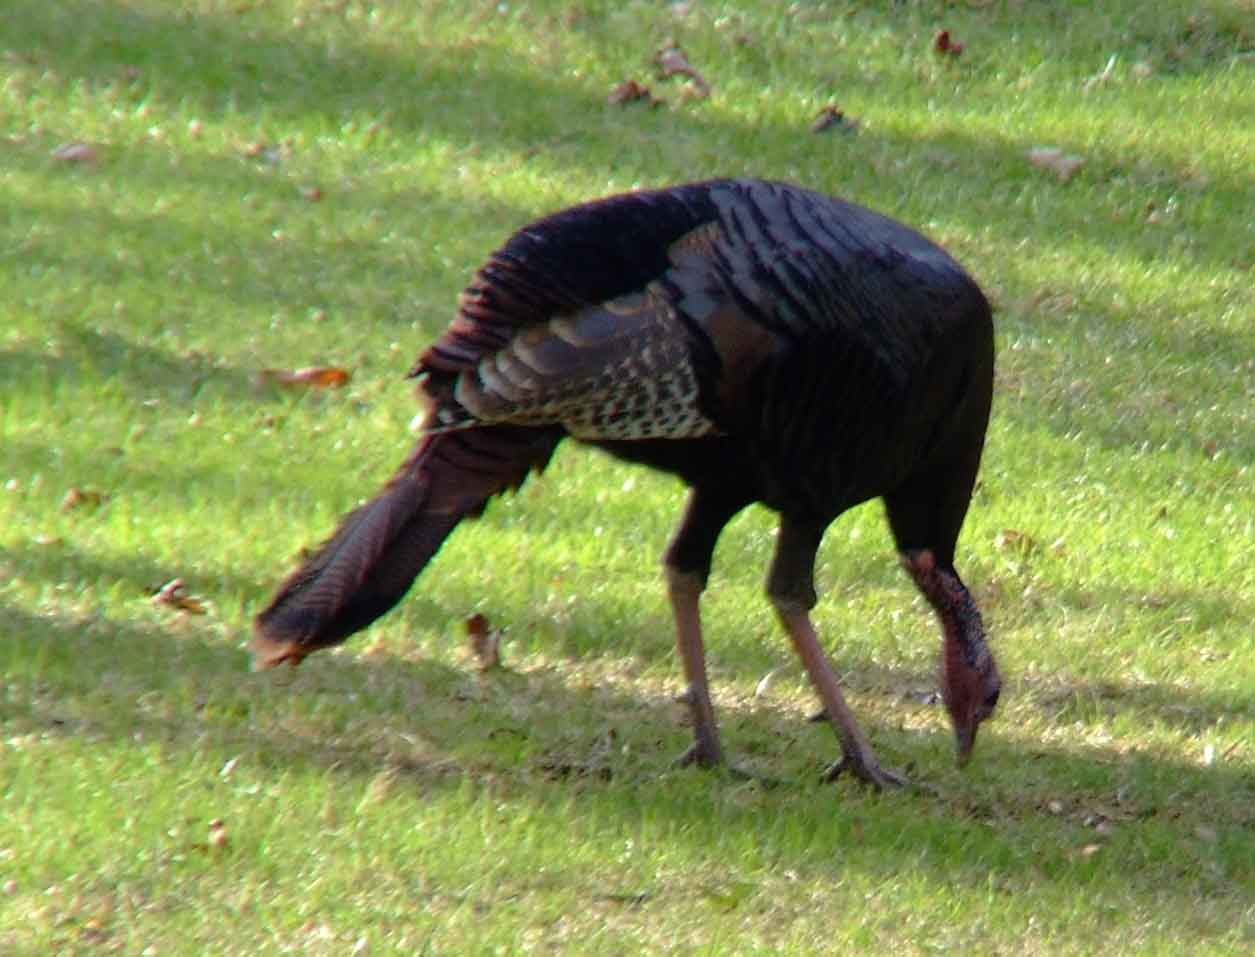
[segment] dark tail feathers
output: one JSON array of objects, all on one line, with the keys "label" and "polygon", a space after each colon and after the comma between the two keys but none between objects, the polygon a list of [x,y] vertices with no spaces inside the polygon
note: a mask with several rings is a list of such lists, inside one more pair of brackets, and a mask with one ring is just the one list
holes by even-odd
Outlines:
[{"label": "dark tail feathers", "polygon": [[385,613],[399,601],[451,531],[464,517],[480,515],[489,498],[506,489],[519,487],[530,471],[544,469],[562,433],[557,431],[500,426],[426,436],[396,474],[373,499],[345,516],[335,533],[283,583],[269,605],[255,618],[251,648],[257,670],[288,661],[295,665],[312,651],[341,642]]}]

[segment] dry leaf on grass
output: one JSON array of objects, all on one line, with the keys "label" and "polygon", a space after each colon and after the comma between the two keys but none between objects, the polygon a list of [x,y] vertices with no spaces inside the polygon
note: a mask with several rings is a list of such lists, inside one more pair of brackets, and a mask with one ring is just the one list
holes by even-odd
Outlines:
[{"label": "dry leaf on grass", "polygon": [[612,105],[624,105],[644,99],[651,107],[659,107],[664,102],[661,98],[654,97],[649,87],[633,79],[629,79],[619,83],[611,91],[607,98],[607,104]]},{"label": "dry leaf on grass", "polygon": [[778,677],[788,669],[783,667],[779,667],[771,670],[764,675],[757,684],[755,690],[755,698],[763,698],[769,693],[770,689]]},{"label": "dry leaf on grass", "polygon": [[478,613],[466,619],[465,624],[471,651],[481,672],[502,667],[500,652],[501,631],[490,627],[488,620],[484,615]]},{"label": "dry leaf on grass", "polygon": [[1115,68],[1118,61],[1118,54],[1112,54],[1107,61],[1102,71],[1088,78],[1083,84],[1083,88],[1088,90],[1095,86],[1109,82],[1115,76]]},{"label": "dry leaf on grass", "polygon": [[822,109],[811,124],[811,133],[825,132],[834,128],[841,132],[853,133],[857,128],[859,122],[848,117],[837,106],[829,104]]},{"label": "dry leaf on grass", "polygon": [[277,165],[282,158],[282,150],[276,146],[272,146],[260,141],[253,141],[242,148],[243,155],[247,158],[254,159],[270,165]]},{"label": "dry leaf on grass", "polygon": [[1065,153],[1062,149],[1055,147],[1036,147],[1027,152],[1028,160],[1032,165],[1054,172],[1060,182],[1068,183],[1085,163],[1085,159],[1079,156]]},{"label": "dry leaf on grass", "polygon": [[199,853],[216,855],[225,851],[229,844],[229,840],[224,820],[215,818],[209,822],[207,838],[204,842],[194,842],[187,846],[188,849]]},{"label": "dry leaf on grass", "polygon": [[175,578],[163,585],[156,593],[151,596],[150,601],[153,605],[160,605],[169,607],[192,614],[201,615],[206,613],[207,607],[203,599],[187,594],[184,581],[180,578]]},{"label": "dry leaf on grass", "polygon": [[551,752],[540,762],[539,766],[547,778],[554,780],[563,780],[571,778],[595,779],[609,782],[613,777],[613,769],[609,763],[618,746],[619,736],[616,728],[610,727],[591,741],[587,752],[581,759],[573,759],[567,755]]},{"label": "dry leaf on grass", "polygon": [[1039,544],[1030,534],[1014,529],[1003,529],[995,536],[994,545],[999,550],[1011,550],[1026,554],[1037,550]]},{"label": "dry leaf on grass", "polygon": [[257,373],[256,379],[258,386],[275,385],[287,388],[315,388],[326,389],[343,387],[349,383],[351,375],[345,368],[334,366],[318,366],[291,370],[272,368],[264,368]]},{"label": "dry leaf on grass", "polygon": [[52,151],[51,156],[56,161],[68,164],[94,164],[99,158],[99,150],[91,144],[78,141],[73,141],[61,145]]},{"label": "dry leaf on grass", "polygon": [[938,55],[956,57],[960,57],[965,47],[963,43],[953,39],[948,30],[942,29],[935,34],[933,41],[933,49]]},{"label": "dry leaf on grass", "polygon": [[224,821],[220,819],[214,819],[209,824],[208,844],[211,850],[219,851],[225,848],[228,843],[228,837]]},{"label": "dry leaf on grass", "polygon": [[63,512],[69,512],[79,508],[99,506],[108,500],[108,495],[96,489],[88,488],[71,487],[64,495],[59,508]]},{"label": "dry leaf on grass", "polygon": [[691,80],[694,95],[701,97],[709,95],[711,89],[709,84],[698,70],[692,66],[682,48],[672,41],[667,41],[658,51],[655,56],[655,62],[663,78],[675,76],[685,76]]}]

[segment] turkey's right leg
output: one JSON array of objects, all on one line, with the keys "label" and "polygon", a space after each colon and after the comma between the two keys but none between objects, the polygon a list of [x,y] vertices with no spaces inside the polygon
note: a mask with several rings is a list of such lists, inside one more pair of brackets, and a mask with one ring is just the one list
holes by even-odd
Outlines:
[{"label": "turkey's right leg", "polygon": [[705,663],[699,604],[704,582],[698,576],[680,571],[668,566],[665,573],[676,626],[676,641],[687,685],[682,699],[689,707],[694,730],[695,741],[677,762],[682,766],[696,764],[701,767],[712,767],[723,763],[723,756],[710,695]]},{"label": "turkey's right leg", "polygon": [[901,774],[881,766],[866,736],[845,700],[836,675],[820,644],[808,613],[817,601],[813,580],[815,557],[827,522],[799,522],[787,515],[782,516],[775,555],[768,580],[768,594],[824,708],[824,713],[831,722],[842,747],[842,758],[827,769],[824,780],[832,781],[846,771],[874,787],[903,786],[909,783]]},{"label": "turkey's right leg", "polygon": [[694,743],[679,759],[679,764],[712,767],[724,763],[707,677],[700,614],[700,597],[705,588],[717,539],[724,526],[747,503],[717,496],[695,488],[691,493],[684,516],[664,556],[665,575],[676,628],[676,642],[687,685],[683,700],[689,707],[694,730]]}]

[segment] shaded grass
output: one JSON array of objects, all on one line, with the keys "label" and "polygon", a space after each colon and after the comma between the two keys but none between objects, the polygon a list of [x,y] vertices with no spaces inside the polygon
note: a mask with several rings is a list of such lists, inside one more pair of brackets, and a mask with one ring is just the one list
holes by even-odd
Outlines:
[{"label": "shaded grass", "polygon": [[[0,948],[20,952],[494,952],[533,949],[594,953],[902,951],[1245,953],[1255,932],[1252,482],[1255,388],[1250,4],[931,4],[695,5],[685,17],[657,4],[17,3],[0,54],[0,483],[0,722]],[[935,627],[896,567],[876,504],[844,516],[825,542],[817,617],[880,751],[939,789],[939,795],[871,795],[812,783],[835,743],[803,719],[812,701],[760,595],[774,522],[747,513],[724,536],[706,606],[717,698],[730,750],[785,784],[772,790],[668,770],[688,736],[675,709],[670,627],[655,568],[680,500],[675,483],[564,447],[546,476],[459,531],[402,607],[362,638],[286,677],[249,677],[239,643],[282,566],[396,465],[414,409],[399,375],[450,314],[457,291],[484,254],[530,216],[609,190],[746,172],[839,192],[922,226],[974,271],[999,307],[999,385],[985,468],[962,546],[964,568],[994,629],[1008,694],[969,774],[950,770],[946,723],[931,699]],[[256,388],[256,369],[325,362],[353,369],[344,392],[289,396]],[[461,618],[478,609],[504,628],[508,673],[478,679],[459,651]],[[713,84],[710,100],[688,102],[649,73],[649,54],[672,35]],[[211,603],[205,618],[175,616],[145,598],[176,574]],[[1024,152],[1043,143],[1086,155],[1086,166],[1066,185],[1026,165]],[[654,111],[605,107],[605,92],[628,75],[649,81],[671,104]],[[830,100],[861,121],[855,136],[811,136],[808,121]],[[943,24],[968,45],[958,63],[929,55],[931,32]],[[48,154],[70,139],[96,144],[94,165],[56,164]],[[59,510],[70,486],[101,490],[101,506]],[[208,844],[212,819],[226,821],[224,848]]]}]

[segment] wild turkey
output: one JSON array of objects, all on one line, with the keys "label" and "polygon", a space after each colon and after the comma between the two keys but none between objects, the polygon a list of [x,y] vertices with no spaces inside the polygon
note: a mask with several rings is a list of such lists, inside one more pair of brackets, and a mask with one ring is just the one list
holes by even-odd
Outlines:
[{"label": "wild turkey", "polygon": [[411,369],[429,411],[425,433],[411,455],[377,496],[345,517],[334,535],[286,581],[256,622],[252,648],[258,668],[299,661],[314,650],[340,642],[393,607],[461,519],[480,515],[489,499],[543,468],[565,436],[681,477],[691,488],[686,511],[663,559],[696,738],[681,761],[709,767],[724,761],[707,682],[699,607],[717,538],[728,521],[750,503],[761,502],[780,514],[779,532],[766,590],[839,736],[844,757],[828,770],[830,779],[846,769],[875,786],[903,783],[904,778],[882,767],[847,705],[807,614],[816,602],[812,568],[825,529],[843,510],[880,495],[904,565],[941,620],[943,635],[941,682],[962,764],[970,756],[978,725],[993,712],[1001,686],[976,605],[953,566],[956,541],[970,501],[990,411],[994,341],[989,306],[977,285],[944,251],[909,228],[859,206],[790,185],[746,179],[713,181],[614,196],[558,212],[519,230],[483,265],[461,297],[457,317]]}]

